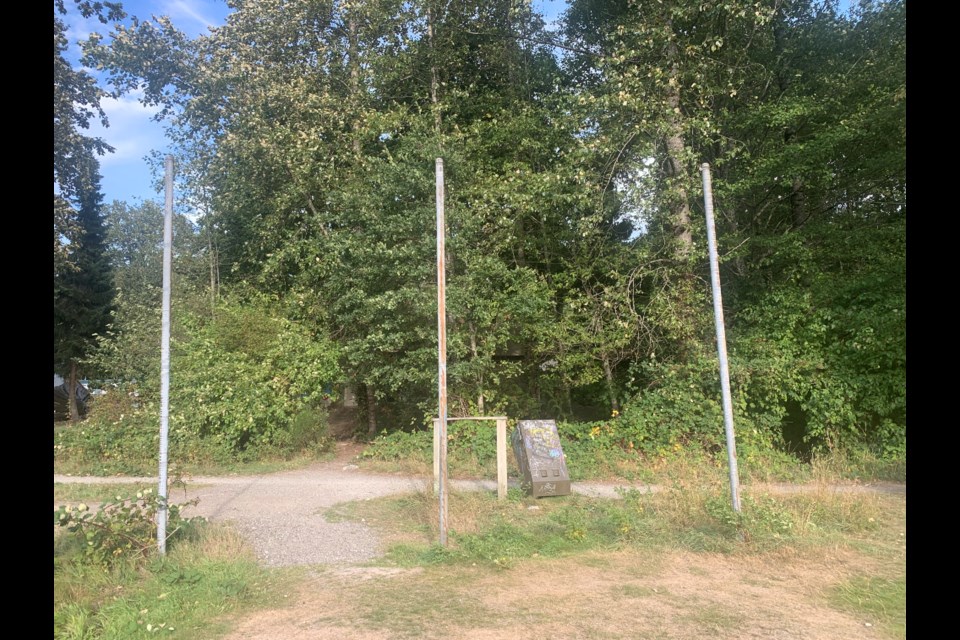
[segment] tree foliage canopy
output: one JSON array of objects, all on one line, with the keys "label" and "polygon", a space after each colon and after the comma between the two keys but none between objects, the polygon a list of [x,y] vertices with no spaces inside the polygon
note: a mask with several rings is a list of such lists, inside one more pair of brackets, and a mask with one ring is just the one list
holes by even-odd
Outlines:
[{"label": "tree foliage canopy", "polygon": [[236,0],[224,26],[191,41],[164,19],[138,21],[88,43],[88,60],[109,70],[117,92],[142,85],[146,101],[164,108],[183,166],[189,168],[191,196],[204,203],[204,225],[225,286],[248,286],[276,301],[285,317],[335,345],[343,374],[391,411],[390,427],[417,427],[435,409],[434,157],[443,157],[448,169],[448,318],[451,398],[456,411],[586,418],[624,409],[624,440],[719,440],[717,400],[699,165],[712,165],[738,415],[766,446],[807,448],[856,441],[896,454],[905,448],[905,2],[862,2],[846,14],[831,0],[725,0],[721,1],[571,0],[559,31],[550,31],[526,1]]}]

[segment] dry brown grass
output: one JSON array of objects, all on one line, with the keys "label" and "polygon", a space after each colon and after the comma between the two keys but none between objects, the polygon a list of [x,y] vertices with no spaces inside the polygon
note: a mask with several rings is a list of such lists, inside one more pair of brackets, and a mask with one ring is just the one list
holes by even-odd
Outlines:
[{"label": "dry brown grass", "polygon": [[204,526],[202,534],[193,539],[179,544],[177,550],[177,556],[180,561],[186,563],[194,563],[202,560],[223,561],[243,560],[256,561],[255,554],[247,541],[234,529],[226,524],[216,523],[209,523]]},{"label": "dry brown grass", "polygon": [[807,640],[863,640],[891,637],[860,617],[831,608],[824,593],[861,568],[855,551],[832,549],[818,557],[781,551],[750,557],[672,551],[596,552],[573,558],[528,560],[507,571],[480,567],[436,567],[372,577],[327,572],[303,585],[294,604],[246,618],[228,640],[270,640],[312,638],[464,638],[470,640],[510,640],[519,637],[597,638],[637,638],[691,640],[708,637],[765,639],[801,637]]}]

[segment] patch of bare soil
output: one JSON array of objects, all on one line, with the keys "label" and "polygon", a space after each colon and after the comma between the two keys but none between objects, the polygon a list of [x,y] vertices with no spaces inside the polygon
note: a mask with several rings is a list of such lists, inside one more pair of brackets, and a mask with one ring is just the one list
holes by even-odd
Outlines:
[{"label": "patch of bare soil", "polygon": [[355,463],[367,445],[361,442],[357,442],[350,440],[339,440],[334,445],[334,458],[329,465],[339,470],[345,466]]},{"label": "patch of bare soil", "polygon": [[330,436],[339,441],[348,440],[353,439],[356,434],[358,419],[358,413],[356,407],[346,407],[340,404],[333,404],[328,411],[328,429]]},{"label": "patch of bare soil", "polygon": [[[671,551],[651,566],[649,559],[625,553],[609,558],[610,566],[548,566],[535,571],[512,575],[505,585],[501,580],[480,587],[490,605],[497,609],[535,614],[544,604],[543,584],[557,585],[549,599],[566,609],[561,619],[545,619],[538,627],[544,637],[584,637],[686,639],[709,637],[730,638],[830,640],[850,640],[876,637],[863,622],[829,608],[821,597],[824,589],[842,578],[837,557],[814,563],[807,559],[772,556],[747,558]],[[512,637],[522,630],[512,624],[508,628],[472,631],[465,629],[454,635],[475,640]],[[540,598],[530,598],[540,591]]]},{"label": "patch of bare soil", "polygon": [[385,640],[394,636],[381,630],[360,630],[351,623],[354,602],[343,593],[346,588],[375,579],[380,581],[392,579],[406,571],[419,571],[352,567],[324,572],[300,583],[298,591],[286,597],[288,604],[280,608],[253,613],[239,622],[227,640]]},{"label": "patch of bare soil", "polygon": [[[372,568],[333,569],[303,583],[287,607],[255,613],[244,619],[227,640],[287,640],[349,638],[368,640],[403,637],[460,638],[467,640],[512,640],[523,637],[554,638],[614,638],[682,640],[709,638],[772,640],[866,640],[884,637],[866,622],[828,607],[824,591],[846,577],[859,560],[851,551],[832,551],[814,558],[785,554],[742,557],[674,551],[660,552],[608,553],[524,563],[509,570],[492,573],[452,568],[436,571]],[[396,603],[402,590],[429,592],[433,586],[449,594],[443,600],[451,608],[418,626],[397,609],[397,626],[387,631],[363,604],[374,590],[384,602]],[[451,579],[450,572],[464,574]]]}]

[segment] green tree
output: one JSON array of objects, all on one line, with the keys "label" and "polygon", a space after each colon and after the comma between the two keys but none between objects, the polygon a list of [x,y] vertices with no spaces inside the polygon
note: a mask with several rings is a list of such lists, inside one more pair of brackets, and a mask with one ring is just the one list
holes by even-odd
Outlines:
[{"label": "green tree", "polygon": [[[98,117],[106,127],[106,118],[99,101],[106,93],[97,86],[95,79],[85,71],[74,69],[65,57],[69,43],[66,36],[66,26],[61,17],[67,13],[65,0],[54,0],[54,142],[53,146],[54,186],[54,272],[62,272],[72,264],[71,247],[77,233],[83,233],[74,217],[78,200],[97,185],[84,183],[93,176],[87,166],[90,160],[113,149],[101,139],[84,135],[81,131],[88,129],[92,118]],[[74,3],[84,17],[96,16],[105,24],[112,20],[122,19],[124,14],[119,3],[105,2],[90,2],[85,0]]]},{"label": "green tree", "polygon": [[110,315],[114,292],[110,267],[105,251],[106,233],[101,210],[102,195],[99,191],[100,179],[97,160],[88,158],[84,171],[76,176],[75,192],[79,200],[79,208],[76,214],[77,230],[71,243],[73,268],[61,273],[54,274],[54,371],[60,370],[66,374],[71,420],[75,422],[80,419],[75,392],[78,382],[78,368],[80,363],[91,350],[97,337],[105,331]]},{"label": "green tree", "polygon": [[[75,391],[78,383],[78,365],[91,348],[96,335],[104,330],[109,315],[113,293],[109,265],[105,256],[105,231],[102,219],[99,166],[96,156],[113,150],[102,139],[84,135],[81,130],[88,129],[92,117],[99,117],[106,126],[106,117],[99,104],[103,93],[89,73],[73,68],[64,55],[69,44],[62,16],[67,12],[65,0],[54,0],[54,134],[53,157],[54,355],[54,369],[66,373],[71,421],[80,420]],[[84,17],[96,16],[102,23],[122,19],[125,15],[119,3],[79,0],[74,4]]]},{"label": "green tree", "polygon": [[[107,256],[113,268],[115,286],[120,292],[144,305],[159,307],[162,276],[164,209],[158,202],[148,200],[132,205],[125,202],[115,201],[104,207],[104,217],[107,224]],[[207,267],[206,244],[195,225],[184,214],[173,212],[173,251],[172,272],[180,292],[201,288],[205,285]]]},{"label": "green tree", "polygon": [[[843,16],[833,1],[745,0],[705,3],[577,0],[567,12],[562,70],[539,17],[524,2],[239,1],[223,27],[189,41],[164,18],[119,29],[89,49],[90,61],[108,68],[118,91],[144,84],[146,101],[162,106],[190,177],[189,193],[202,211],[212,292],[244,284],[276,301],[286,318],[335,343],[345,377],[366,392],[369,432],[379,432],[378,411],[394,426],[420,425],[435,403],[434,158],[444,157],[447,172],[449,393],[457,411],[571,416],[574,406],[651,409],[641,422],[660,434],[710,431],[717,404],[704,233],[700,219],[700,162],[713,166],[731,350],[748,417],[769,435],[783,429],[798,405],[808,414],[808,436],[827,442],[835,433],[894,433],[905,417],[902,401],[884,409],[869,385],[895,388],[905,359],[892,356],[876,375],[862,370],[881,361],[880,349],[863,358],[867,328],[899,346],[898,323],[880,321],[881,308],[900,309],[901,238],[906,190],[903,121],[905,107],[903,2],[864,3],[853,16]],[[824,309],[858,326],[856,340],[820,329]],[[865,243],[853,266],[840,258],[846,235]],[[652,410],[669,406],[671,416],[695,415],[696,419],[655,425]],[[775,321],[780,302],[796,312],[790,330]]]},{"label": "green tree", "polygon": [[[587,139],[619,169],[635,211],[644,217],[647,226],[639,244],[666,261],[643,280],[642,288],[652,293],[642,311],[660,338],[656,352],[663,359],[637,370],[649,391],[637,401],[650,409],[676,389],[677,367],[687,367],[686,379],[703,379],[689,388],[690,406],[715,395],[715,386],[700,375],[711,344],[706,317],[705,276],[701,233],[689,215],[698,205],[697,164],[706,161],[713,167],[720,248],[726,255],[722,269],[735,380],[744,394],[743,415],[766,428],[770,441],[784,445],[785,432],[800,430],[789,445],[826,446],[843,440],[876,443],[882,431],[887,442],[905,426],[903,325],[905,181],[905,19],[903,2],[861,3],[852,15],[841,14],[834,2],[601,3],[585,1],[571,5],[567,33],[584,53],[571,58],[572,79],[582,88],[582,108],[596,123]],[[867,358],[864,336],[880,334],[890,351]],[[867,388],[883,388],[884,404]],[[696,249],[685,260],[685,245]]]},{"label": "green tree", "polygon": [[[87,360],[107,377],[130,384],[136,380],[140,391],[147,394],[159,392],[164,211],[155,201],[144,201],[133,205],[123,202],[115,201],[103,208],[107,228],[105,252],[111,266],[116,296],[108,327],[98,338],[96,348]],[[187,338],[179,322],[180,316],[194,313],[210,316],[211,308],[205,301],[207,265],[207,245],[195,227],[185,215],[175,213],[173,217],[172,306],[175,311],[172,324],[173,341]]]},{"label": "green tree", "polygon": [[743,161],[729,166],[720,197],[729,203],[737,223],[732,241],[743,244],[739,260],[745,267],[735,289],[743,357],[751,363],[755,402],[782,418],[783,437],[790,446],[804,450],[856,443],[870,445],[883,455],[902,455],[905,449],[906,412],[905,279],[906,237],[906,34],[904,2],[862,2],[850,16],[838,13],[835,6],[788,5],[774,19],[769,58],[762,61],[772,90],[759,104],[732,115],[729,122],[734,137],[744,141]]},{"label": "green tree", "polygon": [[[548,98],[559,82],[559,68],[545,42],[542,20],[523,3],[367,3],[298,1],[279,4],[241,2],[224,27],[205,38],[187,43],[161,23],[117,30],[111,43],[91,50],[124,88],[146,77],[149,100],[161,100],[176,114],[175,126],[198,162],[200,181],[209,192],[208,228],[215,229],[226,281],[242,279],[289,301],[291,316],[313,323],[341,343],[344,370],[367,391],[370,432],[377,432],[374,400],[403,399],[402,424],[421,421],[434,399],[435,305],[433,239],[434,157],[443,156],[448,164],[450,392],[465,399],[464,411],[542,411],[523,396],[565,394],[580,380],[577,347],[563,342],[575,332],[551,330],[553,324],[574,321],[562,303],[580,280],[560,277],[577,260],[587,270],[590,253],[576,246],[588,234],[596,245],[623,242],[626,234],[591,231],[608,228],[618,214],[610,198],[595,207],[581,155],[567,153],[576,146],[582,123],[562,114],[563,105]],[[541,367],[562,354],[564,373],[558,387]],[[171,77],[179,79],[176,91],[165,90]]]}]

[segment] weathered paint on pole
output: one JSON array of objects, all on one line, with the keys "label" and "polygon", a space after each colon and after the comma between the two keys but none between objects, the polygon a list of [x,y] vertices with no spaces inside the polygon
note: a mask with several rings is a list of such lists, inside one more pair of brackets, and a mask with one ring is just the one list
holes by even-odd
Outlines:
[{"label": "weathered paint on pole", "polygon": [[168,155],[165,159],[165,193],[163,257],[161,368],[160,429],[159,478],[158,494],[160,502],[157,514],[157,537],[159,553],[164,556],[166,544],[167,505],[168,427],[169,410],[170,324],[172,244],[173,178],[174,165],[172,156]]},{"label": "weathered paint on pole", "polygon": [[438,411],[439,429],[439,460],[440,472],[438,489],[439,507],[439,541],[441,546],[446,546],[447,542],[447,406],[446,349],[445,294],[445,230],[444,207],[444,170],[442,158],[436,158],[436,214],[437,260],[438,316],[438,385],[439,407]]},{"label": "weathered paint on pole", "polygon": [[720,282],[713,206],[712,185],[709,164],[704,162],[701,167],[703,186],[710,266],[717,344],[720,368],[724,422],[725,428],[732,502],[734,510],[739,513],[741,511],[739,491],[738,471],[731,396],[721,289]]},{"label": "weathered paint on pole", "polygon": [[439,419],[433,419],[433,490],[435,494],[439,495],[439,487],[440,465],[439,457],[440,437],[440,432]]}]

